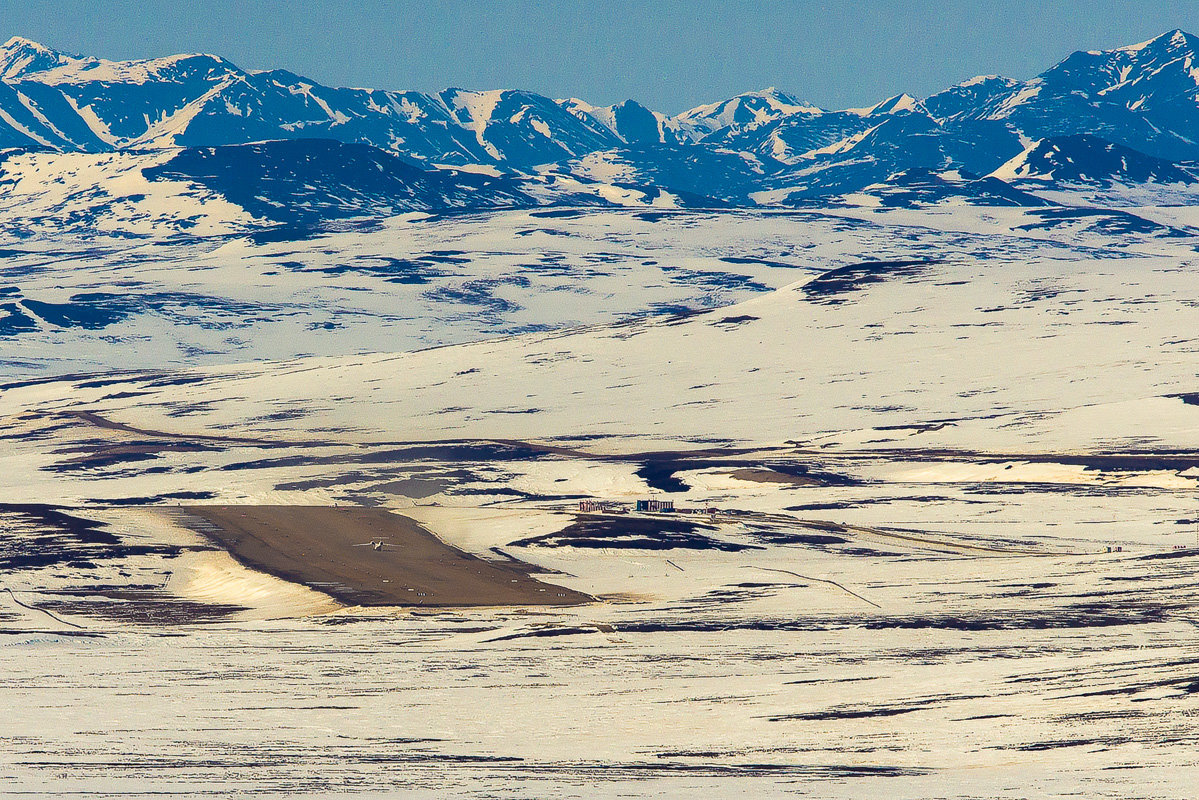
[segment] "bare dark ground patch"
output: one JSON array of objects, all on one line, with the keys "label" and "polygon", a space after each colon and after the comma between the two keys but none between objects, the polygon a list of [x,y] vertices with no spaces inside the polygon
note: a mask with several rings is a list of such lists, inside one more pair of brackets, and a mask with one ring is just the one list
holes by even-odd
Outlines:
[{"label": "bare dark ground patch", "polygon": [[699,532],[716,530],[709,526],[685,520],[663,518],[579,516],[574,523],[559,531],[513,542],[513,546],[575,547],[588,548],[618,548],[648,550],[684,549],[735,552],[751,549],[763,549],[756,546],[723,541]]},{"label": "bare dark ground patch", "polygon": [[194,521],[197,530],[221,546],[244,565],[315,589],[351,605],[393,606],[574,605],[591,601],[590,596],[531,578],[534,567],[517,561],[491,562],[449,546],[409,518],[380,509],[318,506],[191,506],[183,509]]}]

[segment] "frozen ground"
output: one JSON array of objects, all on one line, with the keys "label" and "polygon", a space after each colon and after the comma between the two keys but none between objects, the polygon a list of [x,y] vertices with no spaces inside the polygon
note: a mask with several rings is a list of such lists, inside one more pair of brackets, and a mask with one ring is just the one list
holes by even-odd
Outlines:
[{"label": "frozen ground", "polygon": [[[976,209],[948,206],[927,211],[848,209],[819,212],[612,210],[542,209],[439,217],[417,214],[326,228],[250,232],[234,226],[215,236],[183,236],[150,220],[123,221],[105,236],[28,231],[3,252],[0,271],[0,375],[22,377],[108,369],[221,364],[270,358],[403,351],[490,337],[719,307],[754,297],[838,267],[865,261],[940,259],[996,268],[1019,263],[1040,280],[1051,281],[1061,262],[1109,262],[1124,257],[1191,258],[1194,239],[1177,213],[1155,212],[1163,221],[1151,222],[1124,208],[1110,212],[1124,217],[1044,218],[1042,209]],[[143,224],[160,235],[140,233]]]},{"label": "frozen ground", "polygon": [[[1195,239],[1174,214],[1124,208],[1129,217],[1047,219],[1034,210],[943,208],[926,211],[844,208],[826,212],[505,212],[454,219],[411,217],[292,241],[28,242],[6,261],[15,311],[37,319],[3,340],[9,378],[0,390],[4,594],[0,594],[0,703],[11,712],[0,737],[0,793],[14,796],[313,795],[516,797],[723,796],[748,791],[771,797],[1191,797],[1199,760],[1195,755],[1199,430]],[[569,609],[343,609],[318,590],[247,571],[182,524],[179,503],[369,504],[401,510],[452,544],[488,558],[518,557],[599,602]],[[206,296],[228,313],[141,307],[103,325],[54,325],[21,299],[81,307],[86,293]],[[579,515],[580,497],[630,501],[654,495],[717,514]]]}]

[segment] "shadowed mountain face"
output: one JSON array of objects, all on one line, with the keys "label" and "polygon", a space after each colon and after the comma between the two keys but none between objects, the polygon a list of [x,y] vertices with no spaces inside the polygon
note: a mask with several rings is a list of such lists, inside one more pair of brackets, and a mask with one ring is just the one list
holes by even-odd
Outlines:
[{"label": "shadowed mountain face", "polygon": [[[1042,205],[1035,188],[1153,184],[1188,187],[1196,183],[1190,163],[1199,161],[1199,38],[1173,30],[1147,42],[1110,51],[1076,52],[1028,82],[983,75],[920,100],[901,94],[864,109],[823,110],[772,87],[667,116],[631,100],[602,108],[577,99],[556,100],[521,90],[414,92],[327,87],[285,70],[249,72],[218,56],[198,54],[125,62],[61,53],[17,36],[0,47],[0,147],[35,155],[35,168],[9,153],[0,170],[0,180],[14,187],[34,172],[38,180],[71,185],[59,172],[85,170],[116,188],[116,171],[154,182],[173,181],[223,199],[258,219],[291,222],[391,214],[411,210],[450,210],[558,204],[735,206],[808,204],[832,197],[887,195],[907,203],[967,202]],[[91,192],[85,205],[93,211],[107,202],[138,203],[143,195],[109,188],[104,199]],[[91,160],[54,161],[54,154],[96,154]],[[1029,180],[1019,191],[1001,184]],[[129,152],[131,161],[105,155]]]},{"label": "shadowed mountain face", "polygon": [[997,170],[995,175],[1010,180],[1031,180],[1047,182],[1072,182],[1110,185],[1117,182],[1134,183],[1193,183],[1196,177],[1169,161],[1145,155],[1130,148],[1083,134],[1064,137],[1043,139]]},{"label": "shadowed mountain face", "polygon": [[536,205],[536,201],[520,190],[518,182],[509,177],[494,177],[448,170],[426,170],[413,165],[392,153],[366,145],[351,145],[322,138],[252,144],[188,148],[161,165],[143,170],[147,179],[183,180],[199,184],[237,204],[255,216],[293,223],[369,215],[386,216],[405,211],[459,208],[510,207]]}]

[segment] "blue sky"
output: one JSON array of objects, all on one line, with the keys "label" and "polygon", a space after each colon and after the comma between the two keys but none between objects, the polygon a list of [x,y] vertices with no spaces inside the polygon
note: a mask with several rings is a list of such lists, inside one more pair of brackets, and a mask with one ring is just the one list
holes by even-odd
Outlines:
[{"label": "blue sky", "polygon": [[165,1],[161,0],[2,0],[4,35],[23,35],[59,49],[121,59],[200,51],[218,53],[247,68],[286,68],[327,84],[399,89],[525,88],[555,97],[576,96],[601,105],[631,97],[666,113],[772,85],[827,108],[867,105],[903,90],[921,97],[975,74],[997,73],[1027,79],[1077,49],[1104,49],[1140,41],[1175,27],[1199,34],[1199,0],[1044,0],[954,0],[945,2],[761,0],[420,0],[338,2],[313,0]]}]

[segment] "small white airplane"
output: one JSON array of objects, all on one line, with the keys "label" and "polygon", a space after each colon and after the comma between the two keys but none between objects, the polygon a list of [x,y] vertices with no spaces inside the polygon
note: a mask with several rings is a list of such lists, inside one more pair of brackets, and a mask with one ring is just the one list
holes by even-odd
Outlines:
[{"label": "small white airplane", "polygon": [[385,549],[385,547],[389,546],[386,539],[378,539],[367,542],[353,545],[357,547],[366,546],[370,546],[373,550],[378,551]]}]

